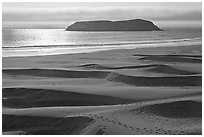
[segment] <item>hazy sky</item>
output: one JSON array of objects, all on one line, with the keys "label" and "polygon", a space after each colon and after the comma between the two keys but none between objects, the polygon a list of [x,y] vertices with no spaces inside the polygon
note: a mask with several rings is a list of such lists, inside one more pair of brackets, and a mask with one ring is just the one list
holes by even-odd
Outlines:
[{"label": "hazy sky", "polygon": [[65,28],[69,25],[77,21],[94,20],[118,20],[135,19],[137,18],[151,20],[157,25],[162,28],[169,27],[202,27],[202,7],[201,3],[191,3],[187,2],[175,3],[163,3],[159,2],[159,3],[153,2],[155,3],[146,2],[142,3],[134,2],[136,3],[129,2],[125,3],[120,2],[116,3],[110,2],[103,3],[99,2],[93,3],[94,2],[86,3],[79,3],[61,2],[57,3],[52,2],[48,3],[40,2],[27,2],[29,3],[21,2],[12,2],[5,3],[5,1],[2,5],[2,26],[12,28]]}]

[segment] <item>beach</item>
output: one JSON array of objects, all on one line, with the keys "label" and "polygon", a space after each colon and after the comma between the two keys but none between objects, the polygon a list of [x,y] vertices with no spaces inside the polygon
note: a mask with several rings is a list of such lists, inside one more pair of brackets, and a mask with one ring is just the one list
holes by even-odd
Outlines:
[{"label": "beach", "polygon": [[110,135],[166,135],[179,135],[183,134],[188,135],[198,135],[202,134],[202,45],[198,44],[197,45],[167,46],[158,47],[154,46],[150,47],[126,49],[117,49],[84,53],[38,56],[3,57],[2,60],[2,120],[3,134],[42,134],[51,135],[55,134]]}]

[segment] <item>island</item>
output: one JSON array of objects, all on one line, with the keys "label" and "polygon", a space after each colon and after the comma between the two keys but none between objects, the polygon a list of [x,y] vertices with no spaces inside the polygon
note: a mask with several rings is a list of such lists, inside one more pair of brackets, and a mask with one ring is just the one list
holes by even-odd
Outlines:
[{"label": "island", "polygon": [[114,21],[102,20],[95,21],[91,21],[75,22],[75,23],[71,25],[66,28],[66,31],[160,31],[162,30],[151,22],[151,21],[139,19],[135,19],[133,20]]}]

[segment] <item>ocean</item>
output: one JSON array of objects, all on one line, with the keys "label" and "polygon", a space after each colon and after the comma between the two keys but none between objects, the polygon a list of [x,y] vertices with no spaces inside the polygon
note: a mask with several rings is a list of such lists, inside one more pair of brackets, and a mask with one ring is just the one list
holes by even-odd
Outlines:
[{"label": "ocean", "polygon": [[174,46],[195,45],[202,44],[202,28],[169,28],[162,31],[130,31],[100,32],[94,32],[72,31],[66,31],[63,29],[3,29],[2,32],[2,52],[3,57],[26,56],[33,56],[52,55],[63,54],[84,53],[103,50],[120,49],[125,49],[149,47]]}]

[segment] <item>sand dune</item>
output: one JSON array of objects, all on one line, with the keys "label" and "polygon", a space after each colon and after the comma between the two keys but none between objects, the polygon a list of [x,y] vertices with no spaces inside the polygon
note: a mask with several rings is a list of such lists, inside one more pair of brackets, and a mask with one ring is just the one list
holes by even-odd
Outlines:
[{"label": "sand dune", "polygon": [[[181,134],[201,134],[201,130],[200,121],[201,117],[200,113],[201,111],[196,112],[201,106],[199,105],[194,108],[190,107],[191,112],[183,111],[180,106],[184,106],[184,110],[188,107],[189,103],[196,102],[194,101],[190,101],[184,98],[182,99],[176,98],[178,99],[171,99],[152,101],[122,105],[118,105],[98,106],[68,107],[50,107],[22,109],[13,109],[7,108],[4,112],[8,115],[12,115],[35,117],[64,117],[77,118],[83,116],[94,120],[95,121],[84,129],[80,130],[80,126],[77,127],[80,131],[77,133],[84,134],[119,134],[156,134],[154,135],[163,134],[172,134],[176,135]],[[146,110],[151,110],[151,106],[157,106],[156,110],[150,111]],[[12,121],[9,126],[11,127],[15,125]],[[184,113],[187,112],[185,115],[181,115],[180,112]],[[17,127],[18,130],[22,131],[22,128]],[[170,114],[172,115],[166,114],[171,111],[174,111]],[[47,134],[53,133],[48,131],[47,130]],[[69,132],[74,132],[71,128]],[[195,103],[190,106],[198,105]],[[167,110],[167,112],[163,112],[162,110]],[[193,128],[192,129],[192,124],[195,124]],[[44,129],[40,125],[40,129]],[[165,107],[167,105],[170,107]],[[40,122],[36,124],[41,124]],[[63,128],[63,124],[61,127]]]},{"label": "sand dune", "polygon": [[[25,75],[41,77],[47,77],[66,78],[94,78],[105,79],[109,81],[119,82],[123,82],[127,84],[139,86],[201,86],[202,82],[202,80],[201,82],[202,76],[198,74],[199,75],[194,75],[174,76],[166,76],[162,77],[154,76],[149,77],[147,76],[130,76],[117,73],[113,72],[103,71],[82,71],[64,70],[44,69],[7,69],[2,72],[11,75]],[[158,69],[152,69],[152,71],[161,71]]]},{"label": "sand dune", "polygon": [[119,82],[123,82],[127,84],[138,86],[200,86],[202,85],[201,78],[202,80],[202,76],[198,75],[186,76],[181,76],[163,77],[151,77],[135,76],[131,76],[119,75],[115,73],[110,73],[107,77],[106,79],[112,81]]},{"label": "sand dune", "polygon": [[78,54],[29,57],[19,57],[3,58],[3,85],[2,94],[3,134],[71,134],[94,135],[96,134],[103,135],[183,135],[202,134],[202,58],[201,45],[192,45],[194,46],[164,47],[137,49],[125,49]]},{"label": "sand dune", "polygon": [[[4,83],[4,84],[8,83],[6,84],[8,85],[3,88],[13,91],[20,89],[24,89],[29,94],[35,93],[28,91],[34,91],[38,92],[38,90],[41,91],[41,89],[45,91],[55,91],[51,93],[57,93],[58,91],[58,94],[66,92],[73,92],[85,94],[89,95],[91,94],[95,95],[99,95],[125,99],[137,101],[154,100],[167,98],[184,97],[201,95],[203,90],[199,87],[194,86],[186,88],[187,87],[159,87],[161,88],[155,87],[139,87],[131,86],[126,84],[113,82],[102,80],[90,79],[86,79],[86,81],[84,84],[83,80],[85,79],[80,80],[76,79],[72,80],[67,80],[61,79],[57,80],[53,79],[37,80],[39,79],[33,80],[34,79],[30,80],[14,80]],[[50,95],[50,97],[55,97],[54,95]],[[28,90],[31,89],[33,90]]]},{"label": "sand dune", "polygon": [[201,118],[202,116],[202,104],[203,103],[190,100],[186,100],[188,101],[178,101],[167,103],[151,105],[140,108],[136,110],[132,110],[132,111],[136,111],[138,113],[146,113],[152,115],[157,115],[165,117],[174,118],[187,118],[191,117],[196,118],[196,117]]}]

